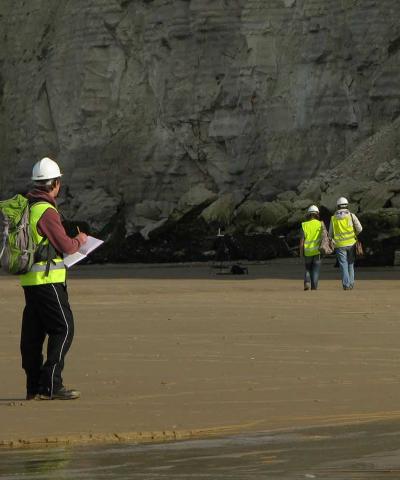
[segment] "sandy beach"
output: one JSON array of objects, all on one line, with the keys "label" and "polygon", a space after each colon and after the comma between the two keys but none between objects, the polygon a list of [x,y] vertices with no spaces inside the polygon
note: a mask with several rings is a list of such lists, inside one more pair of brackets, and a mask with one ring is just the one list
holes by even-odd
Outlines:
[{"label": "sandy beach", "polygon": [[75,401],[25,401],[25,377],[20,365],[19,340],[23,293],[15,277],[0,275],[0,384],[0,445],[13,446],[99,441],[112,442],[123,440],[157,440],[294,428],[302,426],[337,425],[400,419],[400,321],[399,268],[357,269],[356,290],[346,292],[341,289],[338,270],[328,261],[323,265],[320,288],[317,292],[303,292],[302,287],[302,262],[296,259],[270,262],[264,265],[249,265],[249,276],[218,275],[209,265],[155,266],[133,265],[81,266],[71,271],[68,286],[76,327],[74,343],[66,359],[64,379],[66,385],[82,390],[82,398]]}]

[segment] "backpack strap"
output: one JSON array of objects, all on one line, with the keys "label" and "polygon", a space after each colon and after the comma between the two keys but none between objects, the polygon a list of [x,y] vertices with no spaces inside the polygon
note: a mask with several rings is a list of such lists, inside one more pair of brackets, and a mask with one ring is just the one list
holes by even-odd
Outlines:
[{"label": "backpack strap", "polygon": [[51,255],[52,257],[51,252],[50,244],[49,242],[47,249],[47,259],[45,272],[45,276],[46,278],[49,274],[50,269],[50,265],[52,260]]},{"label": "backpack strap", "polygon": [[354,225],[355,221],[354,223],[354,218],[352,213],[350,213],[352,222],[353,229],[355,236],[356,242],[358,239],[358,235]]},{"label": "backpack strap", "polygon": [[1,259],[4,253],[6,247],[8,234],[9,230],[9,227],[7,223],[5,223],[3,234],[3,241],[2,248],[0,254],[0,259]]},{"label": "backpack strap", "polygon": [[[57,254],[56,250],[50,242],[46,245],[41,245],[46,241],[47,237],[44,235],[42,235],[42,239],[36,248],[36,253],[39,253],[39,250],[46,248],[47,251],[45,257],[46,263],[46,267],[44,276],[46,277],[49,275],[51,263],[53,263],[53,256]],[[51,206],[48,208],[55,208],[50,202],[44,201],[39,200],[30,204],[30,208],[35,205],[42,204],[48,204]],[[37,261],[43,261],[43,260],[43,256],[42,259]]]}]

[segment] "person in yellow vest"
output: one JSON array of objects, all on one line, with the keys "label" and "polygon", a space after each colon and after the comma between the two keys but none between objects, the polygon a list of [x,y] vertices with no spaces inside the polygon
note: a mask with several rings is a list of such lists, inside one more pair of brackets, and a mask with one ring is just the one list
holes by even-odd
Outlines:
[{"label": "person in yellow vest", "polygon": [[318,286],[321,262],[320,248],[323,232],[326,228],[323,222],[319,220],[319,210],[317,206],[311,205],[307,211],[307,220],[303,222],[300,234],[300,243],[299,247],[300,251],[300,257],[304,256],[305,262],[304,290],[317,290]]},{"label": "person in yellow vest", "polygon": [[[26,400],[38,399],[43,400],[61,399],[66,400],[79,398],[80,394],[77,390],[67,390],[63,384],[62,374],[64,359],[71,345],[74,332],[74,321],[68,298],[66,283],[66,269],[63,262],[63,253],[75,253],[87,240],[86,233],[80,233],[72,239],[66,234],[55,202],[60,190],[62,174],[56,162],[46,157],[37,162],[33,167],[32,178],[35,187],[26,195],[30,206],[30,227],[36,245],[35,262],[29,272],[20,276],[20,282],[23,288],[26,302],[23,314],[20,345],[22,360],[22,366],[26,374]],[[48,337],[46,361],[43,358],[43,346],[46,336]]]},{"label": "person in yellow vest", "polygon": [[354,288],[355,278],[354,268],[355,258],[355,246],[358,234],[362,232],[362,226],[356,215],[350,212],[348,208],[348,201],[344,196],[337,199],[337,210],[331,218],[329,229],[329,235],[334,243],[336,255],[341,273],[342,285],[344,290],[351,290]]}]

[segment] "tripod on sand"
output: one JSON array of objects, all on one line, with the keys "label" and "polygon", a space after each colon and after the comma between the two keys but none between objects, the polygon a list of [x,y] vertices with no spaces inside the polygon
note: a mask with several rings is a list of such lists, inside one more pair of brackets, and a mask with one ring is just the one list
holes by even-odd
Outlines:
[{"label": "tripod on sand", "polygon": [[231,240],[229,235],[225,235],[219,227],[215,242],[215,258],[213,267],[218,269],[217,274],[248,274],[248,269],[238,264],[232,264]]}]

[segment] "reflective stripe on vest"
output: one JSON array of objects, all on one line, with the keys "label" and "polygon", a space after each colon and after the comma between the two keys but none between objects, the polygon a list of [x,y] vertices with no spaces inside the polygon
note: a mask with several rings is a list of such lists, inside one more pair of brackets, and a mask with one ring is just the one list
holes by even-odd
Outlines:
[{"label": "reflective stripe on vest", "polygon": [[304,256],[314,256],[320,254],[319,248],[321,243],[322,235],[322,226],[321,221],[314,219],[307,221],[302,223],[302,227],[304,234]]},{"label": "reflective stripe on vest", "polygon": [[[66,279],[66,270],[62,258],[58,256],[56,258],[52,259],[49,272],[46,277],[45,273],[47,261],[43,261],[35,263],[29,272],[20,276],[20,281],[22,286],[31,286],[55,283],[64,283]],[[30,224],[32,237],[35,244],[37,245],[41,242],[43,238],[39,233],[37,229],[37,224],[42,216],[48,208],[51,208],[57,211],[57,210],[54,206],[47,202],[40,202],[31,206],[30,211]],[[46,239],[40,245],[45,246],[49,244],[48,238]]]},{"label": "reflective stripe on vest", "polygon": [[335,216],[332,217],[333,237],[335,244],[336,248],[351,246],[356,243],[356,236],[353,225],[352,219],[350,213],[343,218],[339,219]]},{"label": "reflective stripe on vest", "polygon": [[[31,272],[45,272],[46,268],[46,263],[48,262],[38,262],[33,265],[30,271]],[[60,260],[53,260],[56,262],[50,266],[50,270],[60,270],[65,268],[65,266],[63,260],[59,261]]]}]

